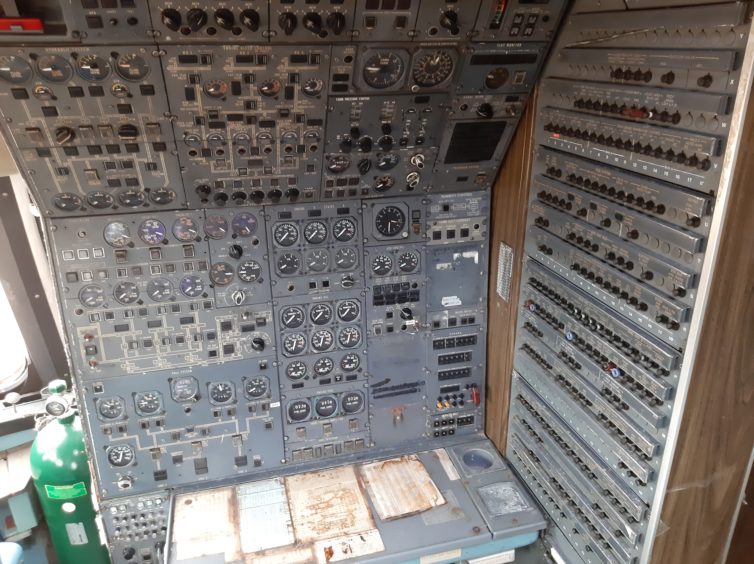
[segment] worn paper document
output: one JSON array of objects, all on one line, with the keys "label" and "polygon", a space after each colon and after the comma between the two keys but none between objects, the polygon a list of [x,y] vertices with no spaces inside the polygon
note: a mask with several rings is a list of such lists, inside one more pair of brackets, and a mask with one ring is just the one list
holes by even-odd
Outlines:
[{"label": "worn paper document", "polygon": [[225,562],[240,561],[241,555],[239,538],[237,533],[238,509],[236,502],[235,488],[227,487],[201,492],[181,495],[176,498],[174,510],[173,531],[173,543],[176,548],[178,560],[188,559],[217,554],[225,554]]}]

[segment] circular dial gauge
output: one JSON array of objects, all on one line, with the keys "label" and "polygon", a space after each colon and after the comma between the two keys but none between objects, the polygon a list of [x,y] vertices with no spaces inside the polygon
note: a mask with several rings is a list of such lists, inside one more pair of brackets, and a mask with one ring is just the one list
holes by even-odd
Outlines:
[{"label": "circular dial gauge", "polygon": [[301,260],[298,254],[287,252],[289,253],[284,253],[278,257],[276,264],[279,272],[284,275],[290,275],[295,273],[301,268]]},{"label": "circular dial gauge", "polygon": [[234,233],[241,237],[247,237],[252,235],[257,230],[257,220],[255,216],[250,213],[244,212],[235,215],[232,221],[232,229]]},{"label": "circular dial gauge", "polygon": [[234,400],[235,391],[232,383],[228,382],[214,382],[209,384],[208,391],[210,402],[214,404],[225,404]]},{"label": "circular dial gauge", "polygon": [[263,376],[258,376],[246,380],[244,387],[245,395],[250,399],[256,399],[261,398],[267,395],[269,388],[269,382],[267,378]]},{"label": "circular dial gauge", "polygon": [[404,212],[399,208],[395,206],[386,206],[379,210],[375,218],[375,226],[378,232],[384,236],[392,237],[400,233],[405,225],[406,218]]},{"label": "circular dial gauge", "polygon": [[227,95],[228,89],[228,85],[225,81],[218,79],[211,79],[204,83],[203,88],[204,93],[209,97],[214,98],[223,98]]},{"label": "circular dial gauge", "polygon": [[173,235],[181,242],[188,242],[196,240],[199,232],[199,227],[196,221],[190,217],[182,217],[173,222],[172,231]]},{"label": "circular dial gauge", "polygon": [[145,193],[137,189],[131,189],[120,193],[118,197],[119,202],[124,206],[133,208],[138,207],[144,204],[146,198]]},{"label": "circular dial gauge", "polygon": [[306,254],[306,265],[309,270],[316,272],[321,272],[327,269],[329,265],[329,253],[323,249],[317,249]]},{"label": "circular dial gauge", "polygon": [[204,226],[205,235],[213,239],[223,239],[228,232],[228,222],[223,216],[215,215],[208,215],[205,221]]},{"label": "circular dial gauge", "polygon": [[58,83],[67,82],[73,76],[73,70],[68,62],[63,57],[56,55],[42,55],[37,60],[37,69],[42,78],[50,82]]},{"label": "circular dial gauge", "polygon": [[328,374],[332,371],[334,367],[334,363],[332,359],[328,357],[322,357],[315,362],[314,367],[314,371],[317,376],[323,376]]},{"label": "circular dial gauge", "polygon": [[32,78],[33,72],[28,63],[22,58],[14,56],[2,56],[0,59],[0,79],[13,84],[20,84],[26,82]]},{"label": "circular dial gauge", "polygon": [[144,79],[149,73],[149,65],[143,57],[137,54],[126,54],[118,57],[116,61],[115,68],[118,75],[125,80],[134,81],[139,81]]},{"label": "circular dial gauge", "polygon": [[337,410],[338,404],[336,398],[332,396],[325,396],[316,399],[314,409],[318,416],[323,417],[329,417],[333,415]]},{"label": "circular dial gauge", "polygon": [[129,87],[121,83],[116,83],[111,84],[110,91],[112,95],[118,98],[125,98],[129,96],[130,92]]},{"label": "circular dial gauge", "polygon": [[304,82],[302,86],[302,90],[305,95],[313,97],[320,95],[323,89],[324,84],[321,80],[315,79],[309,79]]},{"label": "circular dial gauge", "polygon": [[308,419],[311,413],[311,407],[307,399],[299,399],[288,403],[287,412],[289,420],[293,422],[300,422]]},{"label": "circular dial gauge", "polygon": [[77,68],[79,74],[84,80],[91,81],[101,81],[107,78],[110,72],[110,66],[107,60],[95,54],[86,54],[78,57]]},{"label": "circular dial gauge", "polygon": [[126,444],[122,445],[111,446],[107,448],[106,453],[107,459],[110,464],[115,467],[124,467],[130,465],[135,459],[135,453],[132,447]]},{"label": "circular dial gauge", "polygon": [[297,355],[302,353],[306,347],[306,339],[304,335],[300,333],[293,333],[285,336],[283,340],[283,347],[286,354],[291,355]]},{"label": "circular dial gauge", "polygon": [[342,357],[340,364],[342,370],[348,372],[352,372],[358,369],[360,365],[360,357],[354,353],[350,353]]},{"label": "circular dial gauge", "polygon": [[78,296],[81,303],[88,308],[94,308],[99,307],[105,303],[105,292],[99,285],[90,284],[81,288]]},{"label": "circular dial gauge", "polygon": [[167,300],[172,296],[173,290],[172,284],[169,280],[162,278],[157,278],[159,279],[150,280],[147,286],[147,295],[153,300],[159,302]]},{"label": "circular dial gauge", "polygon": [[372,260],[372,271],[376,274],[382,276],[388,274],[392,269],[393,262],[390,256],[382,254],[383,255],[379,255]]},{"label": "circular dial gauge", "polygon": [[86,198],[88,204],[94,208],[99,209],[105,209],[110,207],[113,205],[114,201],[111,195],[107,193],[102,191],[96,190],[88,193]]},{"label": "circular dial gauge", "polygon": [[155,219],[148,219],[141,223],[138,232],[140,237],[147,245],[156,245],[165,240],[166,232],[165,224]]},{"label": "circular dial gauge", "polygon": [[213,264],[210,270],[210,278],[217,286],[226,286],[233,280],[234,272],[233,265],[223,262]]},{"label": "circular dial gauge", "polygon": [[203,281],[198,275],[187,275],[182,278],[179,284],[179,286],[181,293],[188,297],[194,298],[202,295],[205,289]]},{"label": "circular dial gauge", "polygon": [[297,243],[299,236],[299,232],[295,225],[291,223],[282,223],[276,225],[273,232],[274,240],[281,246],[287,247]]},{"label": "circular dial gauge", "polygon": [[346,322],[352,322],[358,318],[360,311],[360,307],[358,302],[354,300],[346,300],[341,302],[337,306],[337,315],[340,320]]},{"label": "circular dial gauge", "polygon": [[162,410],[162,398],[160,393],[156,391],[148,391],[144,392],[139,392],[134,395],[134,402],[137,412],[141,415],[150,415],[158,412]]},{"label": "circular dial gauge", "polygon": [[174,378],[170,382],[171,395],[174,401],[179,402],[194,400],[197,396],[199,389],[198,381],[194,377],[188,376]]},{"label": "circular dial gauge", "polygon": [[66,211],[73,211],[81,208],[82,204],[82,200],[78,195],[70,193],[59,193],[54,196],[52,201],[57,208]]},{"label": "circular dial gauge", "polygon": [[306,224],[304,231],[304,236],[307,242],[313,244],[318,244],[324,242],[327,237],[327,226],[322,221],[314,221]]},{"label": "circular dial gauge", "polygon": [[358,261],[358,256],[355,250],[349,247],[341,248],[336,251],[335,258],[335,264],[339,270],[348,270],[354,268]]},{"label": "circular dial gauge", "polygon": [[311,338],[311,347],[318,352],[323,352],[329,350],[334,345],[334,335],[330,330],[322,329],[314,333]]},{"label": "circular dial gauge", "polygon": [[391,189],[395,184],[395,180],[392,176],[388,175],[383,175],[376,178],[373,186],[376,191],[381,192],[385,192]]},{"label": "circular dial gauge", "polygon": [[385,89],[394,85],[400,81],[404,74],[405,70],[405,64],[403,59],[398,53],[389,51],[379,51],[370,54],[364,62],[363,74],[363,78],[366,84],[375,89]]},{"label": "circular dial gauge", "polygon": [[303,309],[297,306],[289,306],[284,309],[281,314],[281,320],[284,327],[292,329],[299,327],[303,324],[305,317]]},{"label": "circular dial gauge", "polygon": [[276,79],[266,80],[261,83],[259,87],[259,93],[266,97],[272,97],[277,96],[280,92],[282,88],[282,83]]},{"label": "circular dial gauge", "polygon": [[446,81],[452,73],[454,65],[453,58],[447,51],[439,50],[424,52],[417,57],[413,66],[412,75],[414,82],[421,87],[434,87]]},{"label": "circular dial gauge", "polygon": [[[400,161],[400,156],[394,153],[387,153],[389,154],[382,155],[377,162],[376,167],[380,170],[385,171],[393,169]],[[388,176],[387,178],[393,178]]]},{"label": "circular dial gauge", "polygon": [[127,246],[131,241],[131,234],[128,226],[124,222],[116,221],[106,225],[103,234],[105,241],[111,246],[115,248],[122,248]]},{"label": "circular dial gauge", "polygon": [[130,282],[120,282],[114,287],[113,294],[115,299],[120,303],[124,305],[128,305],[137,301],[139,297],[139,290],[137,284]]},{"label": "circular dial gauge", "polygon": [[335,174],[338,174],[344,172],[350,166],[351,162],[350,158],[345,155],[328,155],[326,158],[328,159],[327,170]]},{"label": "circular dial gauge", "polygon": [[364,405],[364,395],[360,392],[352,391],[344,394],[341,398],[341,406],[344,412],[348,414],[360,412]]},{"label": "circular dial gauge", "polygon": [[125,412],[125,403],[123,399],[119,397],[114,397],[110,398],[102,399],[97,402],[98,413],[102,417],[111,420],[117,419],[123,416]]},{"label": "circular dial gauge", "polygon": [[401,271],[406,272],[413,272],[418,266],[419,262],[419,258],[417,254],[410,251],[408,251],[401,254],[398,260],[398,266]]},{"label": "circular dial gauge", "polygon": [[344,218],[336,221],[333,226],[333,233],[336,239],[341,242],[346,242],[352,240],[356,233],[356,225],[352,220]]},{"label": "circular dial gauge", "polygon": [[361,333],[359,329],[355,327],[343,327],[338,334],[338,341],[341,347],[348,348],[352,348],[358,346],[361,341]]},{"label": "circular dial gauge", "polygon": [[310,308],[310,318],[313,323],[317,325],[322,325],[326,324],[330,322],[332,318],[332,309],[329,305],[325,304],[316,304]]},{"label": "circular dial gauge", "polygon": [[485,80],[485,86],[489,89],[495,90],[500,88],[507,83],[510,74],[508,70],[504,67],[500,67],[492,70],[486,75]]},{"label": "circular dial gauge", "polygon": [[244,282],[250,283],[255,282],[260,279],[262,272],[261,266],[257,261],[247,260],[240,264],[237,271],[239,279],[240,279]]},{"label": "circular dial gauge", "polygon": [[307,372],[307,368],[306,364],[300,361],[294,361],[289,364],[286,369],[286,374],[289,379],[294,380],[298,380],[304,377]]}]

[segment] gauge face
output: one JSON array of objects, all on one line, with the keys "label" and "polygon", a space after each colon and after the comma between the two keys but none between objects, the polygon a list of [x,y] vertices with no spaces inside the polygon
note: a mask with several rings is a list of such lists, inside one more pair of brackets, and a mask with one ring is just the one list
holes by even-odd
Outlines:
[{"label": "gauge face", "polygon": [[492,70],[486,75],[485,80],[485,86],[490,89],[495,90],[500,88],[507,83],[509,76],[509,72],[505,67],[501,67]]},{"label": "gauge face", "polygon": [[340,330],[338,334],[338,341],[341,347],[348,348],[352,348],[358,346],[361,341],[361,331],[356,327],[350,326],[352,327],[346,327]]},{"label": "gauge face", "polygon": [[269,97],[274,97],[278,95],[282,89],[282,85],[280,81],[276,79],[266,80],[261,83],[259,87],[259,92],[262,96]]},{"label": "gauge face", "polygon": [[351,322],[355,320],[359,317],[360,309],[359,303],[354,300],[346,300],[341,302],[337,306],[337,315],[340,320],[346,322]]},{"label": "gauge face", "polygon": [[353,353],[349,353],[342,358],[340,363],[341,369],[347,372],[352,372],[358,369],[360,365],[360,357]]},{"label": "gauge face", "polygon": [[197,396],[199,389],[198,381],[194,377],[188,376],[173,378],[170,383],[171,395],[174,401],[178,402],[182,402],[194,400]]},{"label": "gauge face", "polygon": [[141,191],[137,189],[127,190],[119,194],[118,199],[123,206],[135,208],[136,207],[142,206],[145,201],[145,194]]},{"label": "gauge face", "polygon": [[378,275],[382,276],[388,274],[392,269],[393,262],[390,256],[382,254],[374,258],[371,265],[373,272]]},{"label": "gauge face", "polygon": [[247,260],[240,264],[237,271],[238,277],[244,282],[250,283],[255,282],[260,279],[262,272],[261,266],[257,261]]},{"label": "gauge face", "polygon": [[413,67],[412,76],[414,81],[418,86],[427,88],[436,86],[446,81],[451,75],[453,70],[454,64],[452,56],[446,51],[440,50],[423,52],[416,60]]},{"label": "gauge face", "polygon": [[354,238],[356,234],[356,225],[352,220],[344,218],[336,221],[333,226],[333,233],[336,239],[341,242],[347,242]]},{"label": "gauge face", "polygon": [[125,98],[129,96],[130,92],[129,87],[121,83],[113,83],[110,88],[110,91],[112,95],[118,98]]},{"label": "gauge face", "polygon": [[86,199],[88,204],[92,207],[96,209],[105,209],[110,207],[113,205],[114,201],[111,195],[105,192],[101,191],[92,191],[87,194]]},{"label": "gauge face", "polygon": [[226,404],[234,401],[235,391],[233,384],[229,382],[214,382],[209,384],[208,391],[210,402],[216,405]]},{"label": "gauge face", "polygon": [[313,323],[317,325],[322,325],[326,324],[330,322],[332,318],[332,309],[329,305],[325,304],[316,304],[310,308],[310,318]]},{"label": "gauge face", "polygon": [[91,81],[101,81],[107,78],[110,72],[110,66],[107,60],[95,54],[87,54],[79,56],[77,64],[77,69],[79,74],[84,80]]},{"label": "gauge face", "polygon": [[205,234],[210,238],[219,240],[224,238],[228,232],[228,222],[223,216],[215,215],[208,215],[205,221],[204,226]]},{"label": "gauge face", "polygon": [[377,192],[385,192],[391,189],[395,184],[395,180],[392,176],[388,175],[384,175],[377,178],[376,179],[373,186]]},{"label": "gauge face", "polygon": [[337,411],[338,405],[336,398],[332,396],[325,396],[316,399],[314,407],[316,414],[321,417],[329,417],[333,415]]},{"label": "gauge face", "polygon": [[98,400],[97,405],[99,415],[104,419],[113,420],[118,419],[124,415],[125,411],[125,403],[123,399],[119,397],[112,397]]},{"label": "gauge face", "polygon": [[94,308],[99,307],[105,303],[105,292],[99,285],[90,284],[81,288],[79,292],[79,300],[86,308]]},{"label": "gauge face", "polygon": [[322,329],[314,333],[311,338],[311,347],[318,352],[323,352],[329,350],[334,345],[334,335],[330,330]]},{"label": "gauge face", "polygon": [[120,282],[114,287],[113,294],[115,299],[120,303],[124,305],[128,305],[136,302],[139,298],[139,290],[137,285],[131,282]]},{"label": "gauge face", "polygon": [[32,78],[33,72],[29,64],[22,58],[14,56],[2,56],[0,59],[0,79],[13,84],[20,84],[26,82]]},{"label": "gauge face", "polygon": [[281,320],[284,327],[292,329],[299,327],[303,324],[305,317],[303,309],[297,306],[289,306],[284,309],[281,314]]},{"label": "gauge face", "polygon": [[53,196],[53,202],[56,207],[64,211],[73,211],[81,208],[82,204],[81,198],[75,194],[69,193],[61,193]]},{"label": "gauge face", "polygon": [[329,265],[329,253],[323,249],[317,249],[306,254],[306,266],[310,271],[319,272],[326,270]]},{"label": "gauge face", "polygon": [[418,266],[419,262],[419,258],[417,254],[413,252],[409,251],[401,254],[398,260],[398,266],[401,271],[406,272],[412,272],[416,270]]},{"label": "gauge face", "polygon": [[199,227],[196,221],[190,217],[182,217],[173,222],[172,231],[173,235],[181,242],[187,242],[194,241],[197,239],[199,232]]},{"label": "gauge face", "polygon": [[290,275],[295,273],[301,268],[301,258],[298,254],[287,252],[289,253],[284,253],[278,257],[276,264],[279,272],[284,275]]},{"label": "gauge face", "polygon": [[223,98],[227,95],[228,89],[228,83],[222,80],[218,79],[211,79],[204,83],[203,88],[204,93],[209,97],[218,99]]},{"label": "gauge face", "polygon": [[322,357],[315,362],[314,367],[314,371],[317,376],[323,376],[328,374],[332,371],[334,367],[334,363],[332,359],[328,357]]},{"label": "gauge face", "polygon": [[305,95],[313,97],[318,96],[322,93],[323,88],[324,84],[321,80],[315,79],[307,79],[302,86],[302,91]]},{"label": "gauge face", "polygon": [[115,445],[107,448],[106,453],[107,459],[110,464],[115,467],[124,467],[132,464],[135,459],[135,453],[132,447],[128,445]]},{"label": "gauge face", "polygon": [[377,162],[376,167],[380,170],[385,171],[393,169],[400,161],[400,156],[394,153],[388,153],[379,158]]},{"label": "gauge face", "polygon": [[393,206],[386,206],[379,210],[375,218],[375,227],[381,235],[391,237],[400,233],[404,227],[406,219],[404,213],[400,208]]},{"label": "gauge face", "polygon": [[322,221],[314,221],[306,224],[304,231],[304,236],[307,242],[311,244],[318,244],[324,242],[327,237],[327,226]]},{"label": "gauge face", "polygon": [[257,230],[257,220],[255,216],[250,213],[243,212],[235,215],[232,221],[232,229],[234,233],[241,237],[247,237],[252,235]]},{"label": "gauge face", "polygon": [[335,264],[339,270],[348,270],[354,268],[358,262],[358,256],[355,250],[349,247],[337,249],[335,256]]},{"label": "gauge face", "polygon": [[214,284],[221,286],[226,286],[233,280],[234,274],[234,269],[229,263],[222,262],[213,264],[210,270],[210,277]]},{"label": "gauge face", "polygon": [[137,413],[141,415],[151,415],[162,411],[162,397],[160,393],[156,391],[147,391],[145,392],[139,392],[134,395],[134,402]]},{"label": "gauge face", "polygon": [[375,89],[383,89],[391,87],[400,81],[404,74],[405,70],[405,65],[404,61],[399,54],[389,51],[380,51],[369,54],[364,63],[363,74],[363,78],[366,84]]},{"label": "gauge face", "polygon": [[352,391],[344,394],[341,398],[341,407],[345,413],[352,414],[361,411],[364,405],[364,395],[360,392]]},{"label": "gauge face", "polygon": [[115,68],[118,75],[125,80],[134,81],[139,81],[144,79],[149,73],[149,65],[143,57],[137,54],[126,54],[118,57],[116,61]]},{"label": "gauge face", "polygon": [[37,69],[41,77],[47,81],[57,83],[67,82],[73,76],[73,70],[68,62],[63,57],[56,55],[42,55],[37,60]]},{"label": "gauge face", "polygon": [[311,407],[307,399],[299,399],[288,403],[287,412],[289,420],[293,422],[300,422],[308,419],[311,413]]},{"label": "gauge face", "polygon": [[306,339],[304,335],[300,333],[293,333],[285,336],[283,340],[283,347],[286,354],[291,355],[297,355],[302,353],[306,347]]},{"label": "gauge face", "polygon": [[330,155],[327,157],[328,161],[327,168],[329,172],[336,174],[341,173],[348,169],[351,163],[351,159],[345,155]]},{"label": "gauge face", "polygon": [[157,245],[165,240],[166,233],[166,229],[163,223],[155,219],[148,219],[141,223],[138,232],[140,237],[147,245]]},{"label": "gauge face", "polygon": [[179,284],[179,286],[181,293],[188,297],[194,298],[202,295],[205,291],[203,279],[196,275],[187,275],[182,278]]},{"label": "gauge face", "polygon": [[307,368],[306,364],[300,361],[294,361],[289,364],[286,369],[286,374],[289,379],[294,380],[298,380],[304,377],[307,372]]},{"label": "gauge face", "polygon": [[298,241],[299,236],[299,232],[295,225],[290,223],[280,223],[275,226],[273,233],[274,238],[278,245],[286,247],[293,245]]},{"label": "gauge face", "polygon": [[247,379],[244,386],[245,395],[250,399],[257,399],[266,396],[269,390],[269,382],[267,378],[262,376]]},{"label": "gauge face", "polygon": [[150,298],[155,301],[160,302],[168,300],[172,296],[173,290],[172,284],[169,280],[162,278],[157,278],[159,279],[150,280],[147,286],[147,293]]},{"label": "gauge face", "polygon": [[105,241],[111,246],[115,248],[122,248],[127,246],[131,241],[131,235],[128,227],[124,222],[115,221],[106,225],[103,234]]}]

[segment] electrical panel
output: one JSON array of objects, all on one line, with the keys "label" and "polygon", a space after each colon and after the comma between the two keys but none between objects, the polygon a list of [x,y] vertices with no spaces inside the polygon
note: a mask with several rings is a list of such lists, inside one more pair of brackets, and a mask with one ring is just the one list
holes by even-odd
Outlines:
[{"label": "electrical panel", "polygon": [[751,17],[750,4],[738,2],[682,7],[603,6],[577,1],[566,19],[542,78],[534,128],[535,142],[516,339],[507,456],[552,519],[549,539],[567,561],[632,563],[647,560],[646,545],[657,532],[660,472],[671,463],[672,451],[666,449],[672,420],[680,417],[677,394],[698,297],[711,223],[732,129]]}]

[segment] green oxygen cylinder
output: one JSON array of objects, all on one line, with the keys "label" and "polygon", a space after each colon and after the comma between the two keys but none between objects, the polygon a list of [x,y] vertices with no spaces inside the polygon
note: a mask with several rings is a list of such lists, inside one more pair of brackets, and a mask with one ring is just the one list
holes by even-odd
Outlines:
[{"label": "green oxygen cylinder", "polygon": [[70,404],[66,396],[66,383],[62,380],[55,380],[48,385],[50,396],[44,406],[49,417],[44,417],[32,446],[30,457],[32,478],[45,516],[54,548],[60,564],[110,564],[107,548],[101,544],[99,531],[95,521],[96,515],[92,499],[91,480],[80,417]]}]

